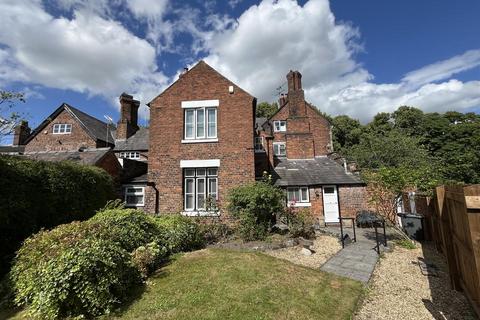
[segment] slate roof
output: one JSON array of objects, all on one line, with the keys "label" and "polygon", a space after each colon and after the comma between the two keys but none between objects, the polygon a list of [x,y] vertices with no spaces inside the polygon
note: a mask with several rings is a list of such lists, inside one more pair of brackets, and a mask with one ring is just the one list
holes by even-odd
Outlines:
[{"label": "slate roof", "polygon": [[25,149],[25,146],[23,145],[16,146],[10,145],[6,145],[4,146],[0,146],[0,155],[1,153],[10,154],[16,154],[23,153]]},{"label": "slate roof", "polygon": [[264,123],[269,119],[265,117],[256,117],[255,120],[255,128],[261,128]]},{"label": "slate roof", "polygon": [[68,111],[80,124],[85,130],[94,140],[98,140],[105,141],[109,143],[114,144],[114,140],[111,132],[115,129],[114,125],[110,124],[108,130],[108,135],[107,132],[107,123],[97,119],[71,106],[66,103],[64,103],[58,108],[37,127],[32,133],[29,137],[26,142],[27,143],[31,140],[40,132],[54,119],[64,110]]},{"label": "slate roof", "polygon": [[35,152],[25,153],[24,156],[32,159],[39,160],[56,162],[63,161],[72,161],[80,164],[89,165],[94,165],[98,163],[110,150],[109,148],[100,148],[96,149],[86,149],[83,151],[49,151]]},{"label": "slate roof", "polygon": [[138,131],[132,136],[125,140],[115,140],[115,146],[114,150],[117,151],[141,150],[149,150],[149,129],[144,127],[140,127]]},{"label": "slate roof", "polygon": [[141,175],[133,178],[129,180],[128,179],[128,183],[146,183],[147,181],[147,173],[145,173]]},{"label": "slate roof", "polygon": [[353,174],[345,173],[344,168],[333,160],[327,157],[318,157],[314,159],[296,160],[281,160],[274,169],[275,173],[274,177],[276,180],[274,185],[281,186],[292,186],[315,185],[340,184],[364,184],[359,177]]}]

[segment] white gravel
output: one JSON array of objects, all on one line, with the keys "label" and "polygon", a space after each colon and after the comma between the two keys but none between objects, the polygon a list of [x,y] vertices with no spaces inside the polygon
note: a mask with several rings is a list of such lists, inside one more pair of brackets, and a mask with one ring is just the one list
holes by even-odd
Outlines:
[{"label": "white gravel", "polygon": [[318,235],[314,241],[313,249],[314,253],[309,256],[307,256],[301,253],[302,247],[301,245],[289,248],[285,248],[276,250],[270,250],[264,252],[267,254],[277,258],[287,260],[293,263],[317,269],[331,257],[337,253],[342,248],[337,238],[327,235]]},{"label": "white gravel", "polygon": [[[449,289],[449,279],[445,262],[443,258],[432,246],[427,244],[415,249],[409,250],[396,246],[392,252],[387,252],[384,257],[380,259],[367,290],[366,296],[354,319],[380,319],[384,320],[395,319],[477,319],[464,294]],[[438,277],[426,276],[422,274],[417,262],[419,257],[424,258],[427,263],[433,263],[439,270]]]}]

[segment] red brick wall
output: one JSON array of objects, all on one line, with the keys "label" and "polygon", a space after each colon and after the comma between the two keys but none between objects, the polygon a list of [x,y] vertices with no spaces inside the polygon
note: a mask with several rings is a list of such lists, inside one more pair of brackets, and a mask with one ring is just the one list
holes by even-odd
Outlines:
[{"label": "red brick wall", "polygon": [[[25,152],[54,151],[72,151],[77,150],[82,147],[93,148],[97,147],[96,141],[87,134],[77,121],[72,118],[71,114],[67,111],[63,110],[60,114],[30,141],[25,148]],[[53,134],[53,125],[56,124],[72,124],[72,132],[69,134]]]},{"label": "red brick wall", "polygon": [[118,183],[122,168],[119,163],[116,157],[112,152],[108,152],[104,158],[99,161],[96,165],[96,166],[101,168],[105,170],[108,174],[109,173]]},{"label": "red brick wall", "polygon": [[311,132],[313,136],[315,152],[315,156],[323,156],[333,151],[333,147],[331,145],[331,138],[330,140],[331,128],[329,122],[322,116],[316,111],[311,108],[315,107],[307,107],[307,114],[309,118],[310,124]]},{"label": "red brick wall", "polygon": [[345,185],[341,186],[338,186],[339,198],[339,202],[340,210],[342,217],[355,217],[358,211],[368,209],[368,201],[367,194],[365,186]]},{"label": "red brick wall", "polygon": [[[219,187],[219,203],[220,209],[224,207],[226,197],[230,189],[243,183],[254,181],[255,177],[254,158],[254,98],[232,83],[203,62],[201,62],[192,69],[159,96],[153,100],[150,106],[150,138],[148,179],[155,184],[159,192],[159,213],[176,212],[183,210],[183,193],[182,189],[183,173],[180,167],[180,160],[195,160],[220,159],[218,183]],[[212,100],[219,99],[219,106],[217,110],[217,130],[218,142],[182,144],[184,125],[183,118],[185,113],[181,107],[181,101],[200,100]],[[147,193],[147,202],[146,211],[155,212],[155,202],[153,188],[148,188]],[[229,94],[229,85],[234,85],[234,94]]]}]

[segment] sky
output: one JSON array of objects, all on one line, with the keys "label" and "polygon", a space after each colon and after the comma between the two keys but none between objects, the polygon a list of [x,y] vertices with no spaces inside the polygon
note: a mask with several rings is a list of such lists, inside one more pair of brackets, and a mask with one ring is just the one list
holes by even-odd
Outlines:
[{"label": "sky", "polygon": [[337,0],[279,1],[219,0],[198,0],[184,1],[162,0],[0,0],[0,89],[25,92],[27,102],[17,104],[16,109],[26,115],[31,127],[36,127],[64,101],[102,120],[106,114],[118,120],[118,96],[125,91],[141,101],[141,123],[145,124],[148,118],[148,102],[178,78],[179,72],[202,59],[261,101],[276,102],[280,90],[285,90],[286,75],[289,70],[300,70],[307,100],[330,115],[346,114],[366,124],[377,112],[391,112],[402,105],[415,106],[427,112],[444,112],[450,110],[480,113],[480,1],[413,0],[391,1],[379,0],[357,1]]}]

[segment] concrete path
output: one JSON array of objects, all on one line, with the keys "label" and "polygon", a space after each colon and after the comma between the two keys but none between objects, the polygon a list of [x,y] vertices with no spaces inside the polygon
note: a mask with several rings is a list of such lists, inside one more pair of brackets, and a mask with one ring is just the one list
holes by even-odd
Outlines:
[{"label": "concrete path", "polygon": [[[325,264],[321,266],[321,270],[360,281],[366,284],[369,280],[373,272],[379,257],[375,249],[376,243],[372,235],[373,230],[365,229],[357,229],[357,242],[355,242],[348,244],[334,256],[328,260]],[[329,230],[322,231],[340,237],[339,228],[329,228]],[[348,233],[351,238],[353,234],[352,229],[346,228],[343,233]],[[380,247],[382,252],[389,247],[385,248],[381,245]]]}]

